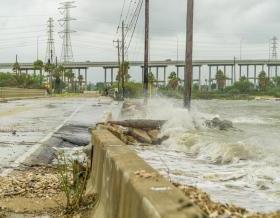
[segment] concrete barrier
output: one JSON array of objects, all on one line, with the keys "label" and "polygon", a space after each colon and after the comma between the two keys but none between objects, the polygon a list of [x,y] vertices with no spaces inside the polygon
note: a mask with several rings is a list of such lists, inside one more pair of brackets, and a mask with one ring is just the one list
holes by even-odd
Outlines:
[{"label": "concrete barrier", "polygon": [[[206,217],[197,206],[188,200],[182,192],[161,176],[133,151],[129,147],[125,145],[116,137],[106,130],[93,130],[93,141],[94,147],[92,169],[90,180],[88,186],[88,193],[97,193],[98,198],[98,202],[91,215],[95,218],[199,218]],[[137,173],[142,170],[143,177]]]},{"label": "concrete barrier", "polygon": [[20,98],[37,97],[42,97],[46,95],[46,91],[43,89],[32,89],[14,88],[4,87],[0,87],[0,98]]}]

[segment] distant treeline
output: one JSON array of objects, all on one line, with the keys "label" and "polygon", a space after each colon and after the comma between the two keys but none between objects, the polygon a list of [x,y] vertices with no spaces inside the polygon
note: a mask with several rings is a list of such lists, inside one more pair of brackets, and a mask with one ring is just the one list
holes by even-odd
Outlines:
[{"label": "distant treeline", "polygon": [[38,89],[39,88],[43,88],[42,82],[43,78],[41,76],[37,75],[22,74],[8,73],[0,73],[0,87],[9,87],[28,88],[34,88]]},{"label": "distant treeline", "polygon": [[[257,84],[256,86],[249,80],[245,77],[239,78],[241,79],[230,86],[226,86],[226,82],[228,79],[220,69],[216,74],[216,78],[211,81],[211,88],[207,85],[200,85],[196,83],[193,84],[193,98],[204,99],[211,99],[215,98],[222,99],[250,99],[254,96],[258,96],[267,95],[275,97],[280,97],[280,77],[269,78],[264,71],[260,72],[257,79]],[[154,77],[152,73],[149,74],[149,91],[150,95],[163,95],[171,97],[179,98],[183,98],[183,81],[178,78],[176,72],[171,72],[168,78],[168,81],[166,85],[160,84],[162,85],[157,86],[157,82]],[[125,93],[126,97],[137,98],[143,96],[143,84],[131,81],[125,81]],[[98,83],[96,87],[97,90],[103,91],[107,89],[114,89],[118,87],[117,83],[114,83],[113,86],[107,84],[107,88],[103,83]]]}]

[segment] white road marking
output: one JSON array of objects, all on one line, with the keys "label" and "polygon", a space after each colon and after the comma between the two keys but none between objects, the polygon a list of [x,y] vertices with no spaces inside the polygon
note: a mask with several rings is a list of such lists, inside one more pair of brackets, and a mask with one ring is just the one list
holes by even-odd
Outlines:
[{"label": "white road marking", "polygon": [[45,137],[36,144],[33,146],[25,153],[18,158],[11,164],[11,168],[3,170],[3,171],[0,175],[2,177],[4,177],[11,173],[13,170],[13,169],[18,167],[29,157],[46,142],[53,136],[53,134],[60,130],[63,126],[75,116],[81,109],[81,108],[85,106],[85,104],[83,104],[76,108],[76,110],[67,118],[57,127]]}]

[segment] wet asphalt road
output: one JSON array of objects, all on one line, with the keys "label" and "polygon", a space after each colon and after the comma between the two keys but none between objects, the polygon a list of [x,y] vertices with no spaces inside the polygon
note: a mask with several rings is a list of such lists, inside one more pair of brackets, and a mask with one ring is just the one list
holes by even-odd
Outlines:
[{"label": "wet asphalt road", "polygon": [[113,111],[117,111],[118,105],[109,99],[101,98],[45,98],[47,99],[24,100],[5,103],[0,103],[0,175],[4,176],[11,172],[11,169],[20,167],[28,159],[36,157],[36,164],[47,162],[51,155],[51,147],[77,147],[87,145],[90,141],[90,135],[88,131],[88,127],[94,127],[96,122],[101,121],[106,113]]}]

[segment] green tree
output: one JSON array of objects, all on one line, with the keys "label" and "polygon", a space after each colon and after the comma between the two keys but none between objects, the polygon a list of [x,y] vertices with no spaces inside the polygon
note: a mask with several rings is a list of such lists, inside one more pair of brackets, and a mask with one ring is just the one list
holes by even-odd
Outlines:
[{"label": "green tree", "polygon": [[148,79],[149,83],[153,85],[154,83],[155,81],[156,83],[156,80],[154,75],[151,71],[148,75]]},{"label": "green tree", "polygon": [[[128,72],[129,68],[129,62],[125,61],[123,65],[121,63],[120,72],[120,77],[121,75],[120,81],[122,81],[122,75],[124,72],[124,81],[127,82],[128,82],[131,77]],[[119,81],[119,73],[116,78],[117,81]],[[122,69],[123,67],[124,69],[124,70]]]},{"label": "green tree", "polygon": [[46,63],[44,66],[45,73],[46,71],[48,74],[48,88],[51,94],[52,91],[52,87],[53,89],[52,85],[53,79],[52,80],[52,75],[55,69],[55,65],[50,63]]},{"label": "green tree", "polygon": [[280,87],[280,76],[275,77],[273,78],[273,82],[275,87]]},{"label": "green tree", "polygon": [[21,67],[19,63],[17,62],[15,62],[13,66],[13,70],[16,74],[17,75],[20,73],[21,69]]},{"label": "green tree", "polygon": [[74,85],[75,75],[72,70],[73,69],[68,69],[70,70],[66,70],[64,74],[65,77],[67,78],[68,92],[70,92],[70,90],[74,91]]},{"label": "green tree", "polygon": [[44,64],[42,60],[36,60],[33,64],[33,66],[35,70],[39,70],[41,79],[40,80],[40,84],[42,84],[43,77],[42,72],[42,71],[44,68]]},{"label": "green tree", "polygon": [[269,80],[267,76],[266,75],[265,71],[261,71],[258,76],[259,82],[259,87],[261,91],[263,91],[267,90],[268,84],[269,84]]},{"label": "green tree", "polygon": [[80,92],[82,92],[83,84],[82,86],[83,82],[83,77],[84,76],[80,75],[79,74],[78,79],[79,84]]},{"label": "green tree", "polygon": [[240,81],[234,83],[233,88],[233,89],[238,90],[239,93],[246,94],[250,93],[252,90],[253,92],[254,86],[247,78],[243,76],[243,77],[240,78]]},{"label": "green tree", "polygon": [[225,87],[226,83],[226,79],[227,79],[225,75],[222,70],[218,70],[218,73],[217,71],[216,76],[217,86],[219,90],[223,90]]},{"label": "green tree", "polygon": [[63,75],[65,69],[64,68],[62,65],[60,65],[54,69],[52,73],[53,78],[55,79],[54,81],[54,85],[55,93],[61,93],[64,86],[64,84],[61,78]]},{"label": "green tree", "polygon": [[180,81],[180,79],[178,78],[176,73],[175,72],[171,72],[168,78],[168,87],[169,87],[175,90],[176,89],[178,88]]}]

